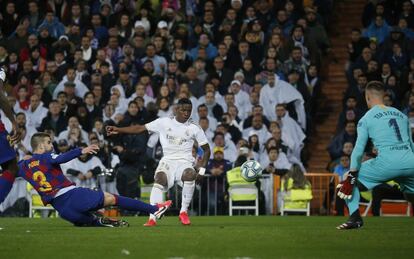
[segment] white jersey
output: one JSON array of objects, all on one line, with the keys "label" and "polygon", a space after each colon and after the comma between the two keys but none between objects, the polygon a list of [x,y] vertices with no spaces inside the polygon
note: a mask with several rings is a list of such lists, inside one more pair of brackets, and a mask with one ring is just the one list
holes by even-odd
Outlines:
[{"label": "white jersey", "polygon": [[174,117],[165,117],[163,118],[159,118],[145,125],[146,129],[150,132],[158,133],[160,138],[160,142],[163,150],[164,158],[176,160],[182,159],[191,162],[195,160],[192,154],[192,150],[195,139],[200,146],[204,145],[208,143],[205,133],[198,125],[191,121],[183,123],[178,122]]}]

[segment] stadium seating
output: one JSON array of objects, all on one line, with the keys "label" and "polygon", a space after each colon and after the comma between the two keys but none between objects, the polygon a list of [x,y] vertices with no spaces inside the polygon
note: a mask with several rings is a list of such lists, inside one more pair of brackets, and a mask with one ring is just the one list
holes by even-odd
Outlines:
[{"label": "stadium seating", "polygon": [[[27,184],[27,199],[29,203],[29,218],[31,218],[34,216],[34,212],[37,211],[55,211],[55,209],[50,205],[44,206],[41,200],[39,195],[35,189],[33,189],[31,185]],[[56,212],[56,216],[58,214],[57,210]]]},{"label": "stadium seating", "polygon": [[288,212],[301,212],[306,213],[306,216],[310,216],[310,201],[312,198],[312,190],[310,189],[307,189],[303,190],[293,190],[289,191],[291,192],[289,196],[285,196],[281,201],[280,208],[280,212],[281,216],[283,216]]},{"label": "stadium seating", "polygon": [[[232,185],[229,189],[229,215],[232,216],[233,214],[233,210],[237,209],[238,210],[255,210],[255,215],[258,216],[259,214],[259,210],[258,191],[257,187],[253,184],[242,184],[240,185]],[[246,202],[248,201],[254,201],[254,205],[241,205],[243,204],[234,205],[233,202]]]},{"label": "stadium seating", "polygon": [[381,208],[380,213],[381,216],[405,216],[410,217],[411,215],[412,207],[411,209],[411,204],[405,200],[401,200],[383,199]]}]

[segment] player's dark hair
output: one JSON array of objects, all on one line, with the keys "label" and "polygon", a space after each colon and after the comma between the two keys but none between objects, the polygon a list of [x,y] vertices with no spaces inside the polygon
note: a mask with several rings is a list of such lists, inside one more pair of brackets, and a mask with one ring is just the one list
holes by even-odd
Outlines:
[{"label": "player's dark hair", "polygon": [[192,103],[190,99],[186,98],[183,98],[179,99],[177,104],[179,105],[183,105],[187,104],[192,105]]},{"label": "player's dark hair", "polygon": [[35,151],[40,144],[46,139],[44,138],[50,138],[50,135],[48,133],[42,132],[37,132],[39,133],[35,133],[31,138],[31,139],[30,143],[33,151]]},{"label": "player's dark hair", "polygon": [[366,86],[366,91],[370,91],[373,90],[379,92],[384,92],[384,84],[380,81],[370,81]]}]

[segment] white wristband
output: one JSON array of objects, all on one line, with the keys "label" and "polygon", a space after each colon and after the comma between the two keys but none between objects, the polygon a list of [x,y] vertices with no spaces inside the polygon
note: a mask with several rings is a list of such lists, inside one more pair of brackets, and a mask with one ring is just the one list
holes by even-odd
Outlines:
[{"label": "white wristband", "polygon": [[198,174],[202,176],[205,174],[206,169],[204,167],[200,167],[198,171]]}]

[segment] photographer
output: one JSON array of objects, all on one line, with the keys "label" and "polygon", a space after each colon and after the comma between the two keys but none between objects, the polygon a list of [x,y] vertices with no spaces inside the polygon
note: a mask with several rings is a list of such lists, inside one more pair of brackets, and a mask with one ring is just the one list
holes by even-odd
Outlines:
[{"label": "photographer", "polygon": [[221,124],[231,136],[231,140],[236,144],[242,137],[242,134],[240,130],[240,127],[236,120],[231,118],[230,114],[228,113],[223,113]]},{"label": "photographer", "polygon": [[[67,167],[66,174],[71,176],[70,178],[75,182],[77,186],[93,189],[98,187],[97,184],[97,176],[102,174],[106,169],[99,158],[93,155],[87,154],[82,154],[81,156],[67,163],[66,162]],[[87,145],[83,143],[78,146],[82,148],[87,147]]]}]

